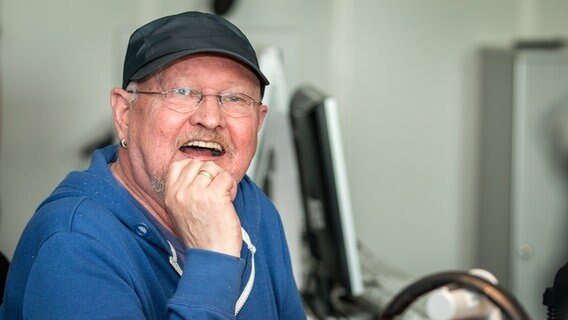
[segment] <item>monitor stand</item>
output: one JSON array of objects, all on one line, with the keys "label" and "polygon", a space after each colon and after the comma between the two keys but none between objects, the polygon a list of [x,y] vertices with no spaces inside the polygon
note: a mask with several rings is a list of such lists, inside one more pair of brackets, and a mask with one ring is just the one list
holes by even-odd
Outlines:
[{"label": "monitor stand", "polygon": [[377,303],[369,300],[362,296],[352,296],[346,293],[344,289],[337,286],[328,279],[324,279],[313,272],[311,272],[306,286],[302,293],[303,300],[312,316],[318,319],[351,319],[356,320],[378,319],[380,315],[381,310]]}]

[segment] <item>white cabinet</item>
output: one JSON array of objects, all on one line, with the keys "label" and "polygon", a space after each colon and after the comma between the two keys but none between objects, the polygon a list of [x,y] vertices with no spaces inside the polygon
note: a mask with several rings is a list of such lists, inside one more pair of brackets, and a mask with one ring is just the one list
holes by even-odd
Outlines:
[{"label": "white cabinet", "polygon": [[494,272],[502,284],[513,293],[534,319],[544,319],[547,314],[541,300],[546,287],[551,286],[556,272],[568,259],[568,120],[568,53],[562,50],[526,49],[522,50],[483,50],[481,56],[481,101],[480,134],[479,244],[478,258],[479,266]]}]

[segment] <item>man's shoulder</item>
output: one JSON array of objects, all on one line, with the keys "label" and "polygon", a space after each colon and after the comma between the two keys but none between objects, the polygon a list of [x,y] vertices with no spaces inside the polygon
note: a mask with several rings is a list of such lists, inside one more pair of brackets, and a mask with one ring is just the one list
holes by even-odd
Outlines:
[{"label": "man's shoulder", "polygon": [[115,219],[113,212],[120,212],[125,211],[124,191],[106,174],[100,170],[94,170],[91,166],[88,170],[72,172],[59,184],[51,194],[40,203],[30,222],[31,227],[36,226],[49,230],[58,231],[71,231],[83,222],[93,225],[100,224],[109,219]]},{"label": "man's shoulder", "polygon": [[105,220],[113,216],[105,213],[109,211],[101,204],[84,194],[78,193],[71,193],[67,195],[60,194],[47,198],[37,209],[29,223],[27,228],[35,229],[39,232],[43,233],[68,232],[73,232],[79,226],[83,224],[95,225],[101,223]]}]

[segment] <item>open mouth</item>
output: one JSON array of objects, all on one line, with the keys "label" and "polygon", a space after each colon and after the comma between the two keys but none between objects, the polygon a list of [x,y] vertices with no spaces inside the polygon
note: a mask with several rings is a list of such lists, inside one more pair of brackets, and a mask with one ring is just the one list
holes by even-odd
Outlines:
[{"label": "open mouth", "polygon": [[217,157],[222,156],[225,152],[224,148],[220,144],[215,142],[201,141],[190,141],[185,144],[181,146],[180,151],[192,157],[206,157],[210,156]]}]

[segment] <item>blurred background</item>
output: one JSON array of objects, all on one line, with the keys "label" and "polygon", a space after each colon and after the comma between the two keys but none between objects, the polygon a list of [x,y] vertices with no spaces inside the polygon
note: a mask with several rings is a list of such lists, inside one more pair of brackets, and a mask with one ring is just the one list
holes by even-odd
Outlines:
[{"label": "blurred background", "polygon": [[[562,55],[558,50],[542,49],[513,50],[520,42],[555,48],[568,34],[568,2],[561,0],[353,0],[240,0],[224,16],[242,29],[257,47],[276,46],[281,52],[288,92],[302,84],[311,83],[337,98],[357,234],[359,239],[383,261],[414,277],[440,270],[473,268],[488,262],[484,250],[505,245],[504,254],[496,253],[502,267],[512,273],[504,276],[522,280],[522,264],[537,261],[555,271],[564,257],[566,239],[553,238],[544,243],[558,243],[554,249],[536,245],[542,234],[558,233],[567,227],[568,208],[563,200],[565,194],[562,161],[555,161],[550,147],[555,124],[538,129],[534,151],[547,155],[542,161],[551,180],[542,182],[532,190],[514,186],[520,179],[510,172],[530,163],[515,157],[514,144],[534,154],[515,139],[516,118],[515,103],[526,93],[516,78],[540,51]],[[120,85],[123,57],[128,37],[135,28],[159,16],[187,10],[213,11],[212,0],[114,0],[82,1],[0,0],[0,122],[0,251],[11,257],[23,228],[39,203],[70,170],[83,169],[89,162],[82,154],[86,146],[105,138],[112,129],[109,89]],[[495,80],[493,96],[508,95],[509,113],[487,119],[503,119],[485,130],[485,84]],[[568,77],[543,78],[535,80],[536,86],[556,88],[550,102],[556,103],[546,118],[563,118],[561,96],[568,93]],[[483,51],[489,49],[505,52],[507,69],[485,80]],[[487,197],[505,203],[503,215],[483,210]],[[555,58],[550,70],[568,75],[565,59]],[[488,155],[482,152],[504,133],[506,141]],[[538,199],[513,194],[514,189],[539,194]],[[285,221],[293,221],[298,213],[281,211]],[[512,183],[501,184],[490,179],[501,174]],[[517,219],[525,215],[524,206],[531,206],[532,218]],[[487,159],[503,162],[501,167],[488,166]],[[533,242],[521,237],[539,232]],[[548,281],[553,281],[553,272],[547,272]]]}]

